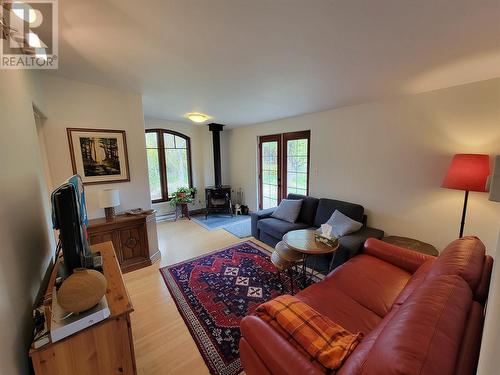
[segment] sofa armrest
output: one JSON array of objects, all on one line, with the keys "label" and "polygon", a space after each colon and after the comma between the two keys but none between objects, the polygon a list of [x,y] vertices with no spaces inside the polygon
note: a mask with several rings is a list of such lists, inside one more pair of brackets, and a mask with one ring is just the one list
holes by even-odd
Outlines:
[{"label": "sofa armrest", "polygon": [[367,227],[366,226],[358,231],[348,235],[339,238],[339,244],[344,247],[348,249],[351,257],[355,255],[362,249],[363,245],[367,239],[372,237],[377,239],[381,239],[384,235],[384,231],[378,229]]},{"label": "sofa armrest", "polygon": [[302,375],[307,374],[309,375],[324,374],[320,369],[313,364],[284,338],[275,331],[272,327],[256,316],[250,315],[242,319],[240,327],[242,338],[240,342],[240,352],[243,367],[248,375],[258,375],[252,373],[251,369],[260,367],[253,363],[249,363],[249,361],[255,361],[257,357],[271,374],[282,375]]},{"label": "sofa armrest", "polygon": [[422,264],[431,259],[435,259],[435,257],[397,246],[372,238],[370,238],[365,242],[363,252],[365,254],[375,257],[392,264],[413,274]]},{"label": "sofa armrest", "polygon": [[364,226],[358,231],[340,238],[339,239],[340,248],[331,259],[328,270],[330,272],[347,261],[351,258],[359,253],[363,247],[363,245],[367,239],[372,237],[377,238],[382,238],[385,233],[381,230],[371,228]]},{"label": "sofa armrest", "polygon": [[257,226],[258,221],[262,219],[270,217],[275,210],[277,208],[271,208],[263,210],[262,210],[255,212],[250,213],[251,219],[251,233],[254,238],[259,239],[259,234]]}]

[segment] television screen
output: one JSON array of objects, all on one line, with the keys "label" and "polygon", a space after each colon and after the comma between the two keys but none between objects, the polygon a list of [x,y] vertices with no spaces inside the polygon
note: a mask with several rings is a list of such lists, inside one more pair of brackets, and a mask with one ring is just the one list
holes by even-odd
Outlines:
[{"label": "television screen", "polygon": [[74,175],[53,191],[51,199],[52,203],[52,219],[54,228],[59,230],[59,238],[62,249],[64,261],[64,268],[68,276],[76,268],[85,267],[85,259],[91,255],[88,239],[87,228],[88,221],[86,209],[84,189],[82,180],[79,175]]}]

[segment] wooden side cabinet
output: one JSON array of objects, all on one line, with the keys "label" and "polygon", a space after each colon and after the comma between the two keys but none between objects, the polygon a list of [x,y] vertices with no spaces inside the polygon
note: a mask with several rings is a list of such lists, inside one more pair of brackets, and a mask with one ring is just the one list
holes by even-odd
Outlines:
[{"label": "wooden side cabinet", "polygon": [[[93,252],[100,251],[103,261],[103,272],[107,282],[106,297],[110,311],[110,316],[106,319],[54,343],[50,342],[38,349],[31,349],[29,354],[32,360],[34,370],[36,375],[108,375],[112,374],[129,375],[137,375],[130,315],[134,310],[124,282],[111,241],[101,244],[90,246]],[[50,307],[52,300],[52,289],[60,262],[60,257],[53,270],[44,299],[45,313],[49,328],[52,316]]]},{"label": "wooden side cabinet", "polygon": [[124,214],[118,215],[112,220],[107,220],[103,218],[89,220],[88,231],[91,245],[108,241],[112,242],[122,271],[124,273],[150,265],[160,258],[160,252],[158,248],[158,243],[155,214],[148,215],[128,215]]}]

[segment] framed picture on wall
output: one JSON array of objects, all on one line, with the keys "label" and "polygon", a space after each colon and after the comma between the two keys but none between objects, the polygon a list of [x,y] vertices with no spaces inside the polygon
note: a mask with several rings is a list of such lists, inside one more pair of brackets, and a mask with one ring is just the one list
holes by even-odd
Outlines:
[{"label": "framed picture on wall", "polygon": [[77,128],[67,128],[67,132],[73,171],[81,176],[84,184],[94,184],[123,182],[130,181],[127,149],[126,140],[126,134],[124,130],[93,129]]}]

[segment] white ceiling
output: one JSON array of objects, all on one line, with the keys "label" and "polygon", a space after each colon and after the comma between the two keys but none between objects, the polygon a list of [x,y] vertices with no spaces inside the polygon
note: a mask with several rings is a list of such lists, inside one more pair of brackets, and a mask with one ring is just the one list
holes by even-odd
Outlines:
[{"label": "white ceiling", "polygon": [[143,95],[145,115],[181,122],[187,112],[200,111],[212,116],[214,121],[235,126],[260,122],[364,102],[394,95],[419,92],[500,76],[500,0],[147,0],[59,0],[60,24],[60,69],[53,73],[74,79],[137,92]]}]

